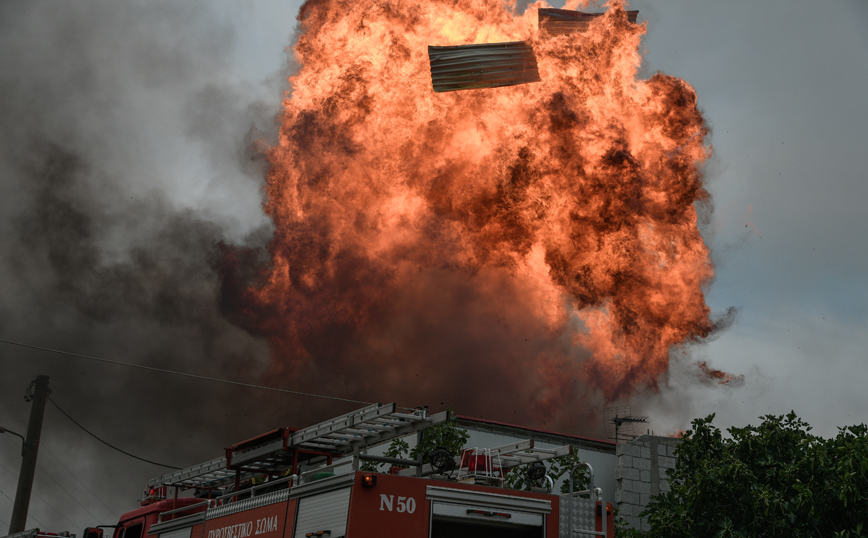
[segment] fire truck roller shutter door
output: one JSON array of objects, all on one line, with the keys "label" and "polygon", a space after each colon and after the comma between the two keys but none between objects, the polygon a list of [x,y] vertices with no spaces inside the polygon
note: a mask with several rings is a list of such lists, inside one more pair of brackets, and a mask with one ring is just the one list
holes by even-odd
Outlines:
[{"label": "fire truck roller shutter door", "polygon": [[499,523],[507,525],[521,525],[535,527],[542,527],[544,523],[544,515],[517,511],[500,509],[496,510],[476,505],[465,505],[446,503],[433,503],[433,514],[435,518],[439,518],[472,521],[482,523]]},{"label": "fire truck roller shutter door", "polygon": [[431,538],[544,538],[546,530],[546,516],[552,512],[551,501],[544,499],[523,497],[466,490],[429,486],[426,492],[426,498],[432,502]]},{"label": "fire truck roller shutter door", "polygon": [[348,517],[351,487],[347,487],[306,497],[298,498],[298,514],[294,538],[305,538],[306,534],[322,531],[329,531],[328,535],[322,538],[338,538],[346,535],[347,521]]},{"label": "fire truck roller shutter door", "polygon": [[159,534],[159,538],[191,538],[191,533],[192,527],[184,527]]}]

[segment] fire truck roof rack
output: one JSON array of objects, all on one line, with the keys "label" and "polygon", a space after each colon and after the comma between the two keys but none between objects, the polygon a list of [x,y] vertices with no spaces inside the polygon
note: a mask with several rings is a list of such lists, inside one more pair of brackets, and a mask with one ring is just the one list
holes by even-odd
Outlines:
[{"label": "fire truck roof rack", "polygon": [[[475,448],[465,449],[462,455],[455,457],[457,478],[461,478],[462,470],[469,457],[482,456],[492,462],[496,462],[498,467],[507,469],[531,463],[537,461],[542,461],[557,457],[573,454],[574,450],[573,445],[566,445],[553,448],[547,448],[535,447],[535,442],[529,439],[491,448]],[[421,468],[421,476],[427,476],[438,473],[429,462]],[[416,469],[404,469],[396,473],[403,476],[413,476],[417,474]]]},{"label": "fire truck roof rack", "polygon": [[157,477],[148,482],[146,490],[167,486],[173,486],[181,489],[204,488],[218,488],[234,483],[240,474],[245,477],[265,473],[279,473],[293,468],[298,462],[299,454],[329,457],[357,452],[362,448],[374,446],[445,421],[450,417],[447,411],[429,416],[426,409],[399,409],[395,403],[387,404],[373,404],[366,407],[300,430],[281,428],[226,448],[226,456]]}]

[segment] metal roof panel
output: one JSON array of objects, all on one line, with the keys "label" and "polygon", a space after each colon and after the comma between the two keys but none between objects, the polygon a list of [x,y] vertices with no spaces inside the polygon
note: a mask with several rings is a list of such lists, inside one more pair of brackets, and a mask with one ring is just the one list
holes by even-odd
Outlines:
[{"label": "metal roof panel", "polygon": [[434,92],[439,92],[508,86],[540,81],[536,58],[532,48],[527,42],[514,42],[450,46],[428,46]]},{"label": "metal roof panel", "polygon": [[[588,30],[591,21],[603,15],[605,13],[587,13],[579,11],[568,10],[549,8],[539,8],[538,15],[539,30],[553,36],[568,34],[574,32],[583,32]],[[636,10],[632,11],[627,11],[628,21],[632,23],[636,22],[639,12]]]}]

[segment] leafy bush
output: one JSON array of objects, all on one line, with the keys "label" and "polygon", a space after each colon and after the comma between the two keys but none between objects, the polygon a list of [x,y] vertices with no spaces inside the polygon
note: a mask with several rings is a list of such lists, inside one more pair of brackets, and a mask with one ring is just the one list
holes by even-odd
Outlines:
[{"label": "leafy bush", "polygon": [[410,458],[418,460],[421,456],[422,460],[427,462],[429,456],[436,448],[441,447],[446,449],[454,455],[458,455],[469,439],[469,434],[466,429],[459,428],[452,417],[452,413],[450,408],[450,419],[440,424],[430,427],[423,431],[422,439],[410,452]]},{"label": "leafy bush", "polygon": [[669,474],[671,491],[654,497],[644,513],[650,525],[649,538],[691,537],[863,537],[868,530],[868,430],[864,425],[841,428],[837,437],[826,440],[809,433],[811,427],[791,413],[785,416],[764,416],[761,425],[727,429],[731,439],[725,439],[720,430],[711,424],[715,415],[694,421],[676,450],[676,467]]}]

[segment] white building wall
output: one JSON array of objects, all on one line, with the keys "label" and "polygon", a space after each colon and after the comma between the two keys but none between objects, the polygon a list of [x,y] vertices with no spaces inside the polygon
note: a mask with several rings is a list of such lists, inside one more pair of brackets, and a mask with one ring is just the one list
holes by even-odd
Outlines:
[{"label": "white building wall", "polygon": [[629,442],[618,445],[616,451],[615,477],[616,481],[615,500],[619,514],[631,527],[645,531],[649,530],[647,519],[638,516],[647,506],[652,496],[669,491],[669,483],[667,472],[675,467],[675,448],[681,440],[676,438],[643,435]]}]

